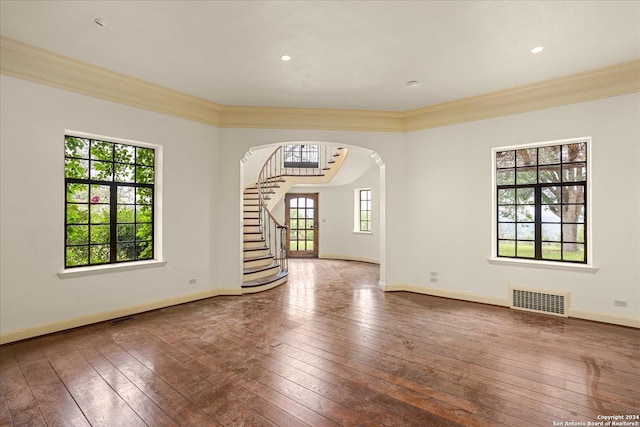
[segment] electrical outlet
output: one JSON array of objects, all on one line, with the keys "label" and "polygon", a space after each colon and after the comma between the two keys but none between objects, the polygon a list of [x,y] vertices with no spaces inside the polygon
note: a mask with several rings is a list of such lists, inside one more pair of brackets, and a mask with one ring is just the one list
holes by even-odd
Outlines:
[{"label": "electrical outlet", "polygon": [[614,300],[613,302],[614,306],[626,308],[628,307],[628,303],[627,301],[619,300]]},{"label": "electrical outlet", "polygon": [[189,282],[187,282],[191,285],[193,285],[197,283],[197,279],[189,279]]}]

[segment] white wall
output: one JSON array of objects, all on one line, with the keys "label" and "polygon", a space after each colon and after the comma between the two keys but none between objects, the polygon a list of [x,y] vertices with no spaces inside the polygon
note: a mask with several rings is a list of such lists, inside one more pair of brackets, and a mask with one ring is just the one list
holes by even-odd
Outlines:
[{"label": "white wall", "polygon": [[247,153],[247,159],[243,164],[243,177],[242,186],[243,188],[256,183],[258,176],[263,166],[266,161],[276,148],[275,146],[268,147],[251,150],[251,153]]},{"label": "white wall", "polygon": [[[347,185],[333,186],[297,186],[291,189],[289,193],[318,193],[319,225],[319,242],[318,249],[320,258],[330,258],[365,261],[379,263],[380,247],[380,213],[379,168],[371,159],[371,166],[365,174]],[[370,188],[372,192],[372,233],[354,233],[354,191],[361,188]],[[274,216],[283,223],[285,218],[284,200],[280,200],[273,209]],[[347,166],[348,159],[343,167]]]},{"label": "white wall", "polygon": [[[1,95],[1,191],[0,326],[3,333],[203,291],[214,286],[215,271],[211,268],[217,231],[212,226],[217,206],[212,170],[216,170],[218,146],[218,129],[213,127],[89,97],[9,77],[2,75],[0,81]],[[60,279],[57,275],[63,268],[64,234],[64,136],[66,129],[162,145],[164,150],[163,229],[166,266],[76,278]],[[198,280],[194,286],[187,283],[192,277]]]},{"label": "white wall", "polygon": [[[407,284],[500,299],[508,299],[507,287],[512,284],[569,291],[573,314],[600,313],[610,316],[640,320],[640,276],[638,268],[640,261],[640,95],[636,93],[589,102],[416,132],[407,135],[405,167],[407,187],[406,208],[409,225],[405,238],[407,262]],[[600,269],[593,273],[488,264],[487,260],[491,254],[491,147],[562,139],[589,135],[593,138],[591,155],[593,187],[592,199],[593,253],[594,266]],[[613,307],[613,299],[628,301],[629,308]],[[438,283],[429,282],[429,272],[438,272]]]},{"label": "white wall", "polygon": [[[509,284],[569,290],[574,313],[600,313],[613,317],[640,319],[640,127],[640,93],[556,108],[404,134],[364,132],[295,130],[221,129],[56,89],[1,75],[0,135],[1,177],[0,332],[4,333],[213,289],[239,289],[241,282],[241,223],[242,159],[249,148],[286,142],[319,141],[366,148],[377,152],[384,162],[378,195],[386,197],[386,208],[379,211],[381,279],[385,284],[404,284],[502,300],[506,299]],[[158,144],[164,147],[164,255],[167,266],[61,280],[56,274],[63,268],[64,232],[63,136],[66,129]],[[594,260],[599,272],[587,273],[489,264],[491,241],[491,147],[592,135]],[[612,306],[613,298],[628,301],[627,309]],[[438,284],[429,282],[430,271],[438,272]],[[351,253],[355,247],[334,249]],[[195,286],[187,284],[191,278],[198,279]],[[334,189],[335,195],[341,197],[342,189]]]}]

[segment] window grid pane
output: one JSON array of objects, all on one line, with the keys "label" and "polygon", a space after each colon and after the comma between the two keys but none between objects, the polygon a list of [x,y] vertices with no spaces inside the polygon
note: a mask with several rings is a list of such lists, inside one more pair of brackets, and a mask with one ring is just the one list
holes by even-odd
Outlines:
[{"label": "window grid pane", "polygon": [[71,136],[65,136],[65,183],[66,187],[65,206],[65,268],[149,259],[153,259],[154,211],[155,149]]},{"label": "window grid pane", "polygon": [[371,232],[371,215],[372,211],[371,202],[371,189],[366,189],[364,190],[360,190],[359,199],[360,199],[359,208],[359,231],[367,232]]},{"label": "window grid pane", "polygon": [[587,146],[585,142],[572,143],[496,152],[497,218],[497,256],[519,258],[586,263],[586,220]]},{"label": "window grid pane", "polygon": [[283,157],[284,167],[299,168],[319,168],[319,157],[320,149],[318,145],[286,145],[284,149],[284,155]]}]

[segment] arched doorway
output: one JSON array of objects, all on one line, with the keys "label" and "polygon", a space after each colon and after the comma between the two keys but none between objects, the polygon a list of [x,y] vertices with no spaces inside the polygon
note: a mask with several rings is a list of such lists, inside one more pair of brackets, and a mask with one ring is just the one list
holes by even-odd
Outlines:
[{"label": "arched doorway", "polygon": [[[385,283],[385,226],[386,198],[385,165],[383,159],[373,150],[361,146],[323,141],[281,141],[281,142],[251,147],[242,159],[241,180],[243,187],[252,184],[264,162],[277,147],[294,144],[317,144],[321,146],[338,146],[350,150],[344,165],[345,171],[333,179],[339,182],[332,182],[313,188],[313,184],[297,186],[291,193],[319,193],[320,199],[311,203],[322,206],[322,214],[313,218],[304,218],[303,228],[296,217],[295,240],[296,250],[303,249],[305,256],[317,256],[321,258],[333,258],[374,262],[380,264],[380,282]],[[344,223],[353,221],[354,214],[348,202],[341,202],[342,215],[336,220],[336,216],[327,218],[331,213],[336,214],[336,208],[331,209],[325,201],[331,195],[341,192],[344,199],[345,188],[350,188],[352,202],[354,185],[362,171],[358,172],[358,168],[362,168],[365,163],[371,169],[369,178],[375,177],[375,183],[367,186],[374,189],[373,196],[376,207],[374,212],[375,226],[368,235],[356,233],[353,228],[346,230]],[[374,245],[377,249],[375,255],[359,256],[356,239],[364,240],[368,238],[368,248]],[[284,196],[281,202],[273,208],[274,212],[285,224],[287,211]],[[334,243],[334,247],[343,242],[349,253],[330,251],[327,242]],[[308,250],[319,251],[312,255]],[[300,198],[292,196],[290,200]],[[307,208],[305,199],[305,213]],[[340,190],[335,189],[342,186]]]}]

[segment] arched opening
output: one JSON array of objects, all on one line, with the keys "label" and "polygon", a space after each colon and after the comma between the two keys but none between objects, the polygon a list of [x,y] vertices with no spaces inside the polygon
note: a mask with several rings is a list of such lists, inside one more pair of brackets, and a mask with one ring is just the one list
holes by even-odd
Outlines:
[{"label": "arched opening", "polygon": [[[340,169],[329,183],[317,184],[297,184],[289,191],[293,194],[302,193],[320,193],[318,223],[319,243],[318,258],[329,258],[362,261],[378,263],[380,267],[380,283],[385,283],[385,226],[386,198],[385,163],[377,152],[362,146],[324,141],[282,141],[251,147],[241,159],[240,176],[242,190],[255,183],[257,176],[265,161],[277,147],[291,145],[306,145],[313,144],[322,147],[341,147],[347,149],[348,153]],[[370,229],[359,230],[358,211],[360,207],[358,198],[361,190],[369,190]],[[274,214],[284,222],[286,215],[285,197],[272,207]],[[243,258],[242,248],[239,259]]]}]

